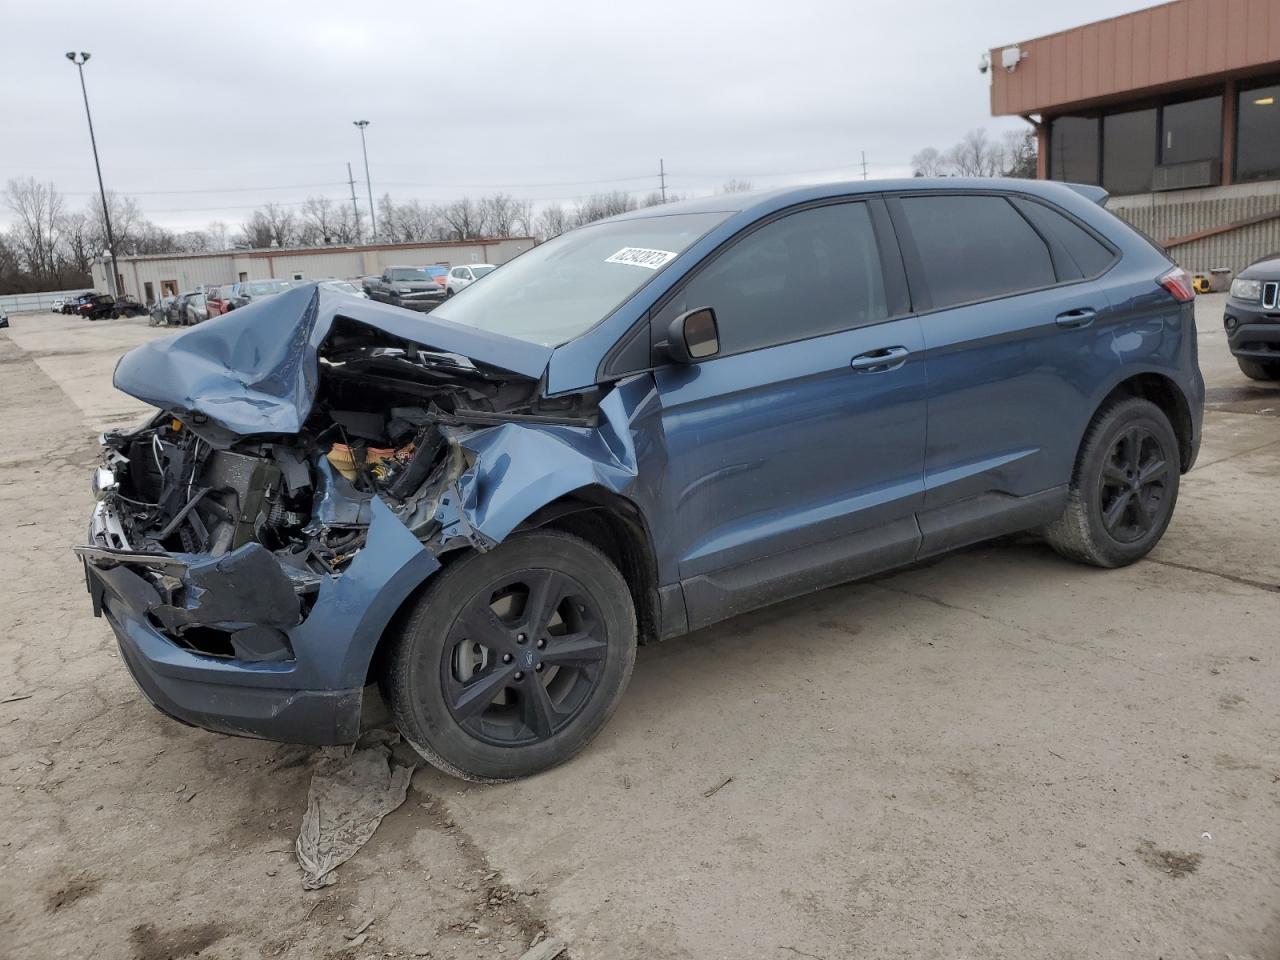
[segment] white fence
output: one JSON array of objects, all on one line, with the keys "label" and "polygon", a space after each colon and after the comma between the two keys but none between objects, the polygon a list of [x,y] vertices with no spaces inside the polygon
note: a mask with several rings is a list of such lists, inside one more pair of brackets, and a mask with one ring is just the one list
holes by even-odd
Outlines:
[{"label": "white fence", "polygon": [[75,289],[77,290],[55,291],[7,295],[0,296],[0,307],[6,312],[12,314],[17,313],[50,311],[54,300],[63,299],[92,291],[87,288]]}]

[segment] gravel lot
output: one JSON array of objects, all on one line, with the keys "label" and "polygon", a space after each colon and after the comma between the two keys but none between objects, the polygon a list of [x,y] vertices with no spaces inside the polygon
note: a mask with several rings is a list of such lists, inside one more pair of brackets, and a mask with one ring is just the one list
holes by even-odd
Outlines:
[{"label": "gravel lot", "polygon": [[[135,691],[104,622],[92,618],[72,545],[85,530],[98,429],[138,418],[144,406],[112,391],[109,374],[122,351],[165,332],[139,319],[94,323],[53,315],[18,315],[0,336],[0,528],[9,534],[0,579],[0,956],[29,958],[518,957],[543,930],[569,942],[571,958],[918,958],[1007,957],[1280,958],[1280,510],[1280,386],[1256,385],[1237,372],[1220,330],[1221,297],[1199,300],[1200,347],[1211,400],[1199,466],[1185,479],[1172,527],[1150,560],[1110,573],[1072,565],[1032,541],[991,544],[874,582],[842,586],[641,651],[629,695],[608,730],[572,764],[522,783],[471,788],[422,767],[408,797],[327,890],[304,893],[290,850],[306,800],[311,750],[205,734],[164,719]],[[373,916],[365,942],[347,937]]]}]

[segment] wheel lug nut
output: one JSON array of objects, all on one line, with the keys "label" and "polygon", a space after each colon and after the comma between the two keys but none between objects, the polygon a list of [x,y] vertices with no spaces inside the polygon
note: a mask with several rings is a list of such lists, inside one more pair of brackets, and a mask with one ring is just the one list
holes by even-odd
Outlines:
[{"label": "wheel lug nut", "polygon": [[544,664],[539,663],[535,665],[535,671],[541,673],[544,668]]},{"label": "wheel lug nut", "polygon": [[546,639],[540,639],[536,642],[536,646],[539,650],[545,648],[546,644]]},{"label": "wheel lug nut", "polygon": [[504,663],[508,663],[512,662],[513,658],[512,654],[506,653],[508,654],[503,654],[502,658]]},{"label": "wheel lug nut", "polygon": [[517,643],[522,644],[526,642],[527,638],[525,634],[522,633],[517,635],[516,640]]},{"label": "wheel lug nut", "polygon": [[517,671],[514,675],[514,680],[519,681],[523,679],[524,675],[522,671]]}]

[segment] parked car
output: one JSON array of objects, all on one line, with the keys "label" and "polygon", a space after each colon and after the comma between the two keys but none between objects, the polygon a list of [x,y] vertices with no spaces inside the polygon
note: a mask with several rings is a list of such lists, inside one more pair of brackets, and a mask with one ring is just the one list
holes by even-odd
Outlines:
[{"label": "parked car", "polygon": [[1224,323],[1229,347],[1243,373],[1251,379],[1263,381],[1280,381],[1280,255],[1273,255],[1250,265],[1232,280],[1224,314]]},{"label": "parked car", "polygon": [[59,313],[62,311],[62,307],[65,302],[66,298],[56,298],[51,302],[50,311],[55,313]]},{"label": "parked car", "polygon": [[234,284],[227,299],[226,311],[244,306],[256,301],[281,294],[293,287],[294,281],[280,279],[244,281]]},{"label": "parked car", "polygon": [[205,292],[207,313],[209,317],[219,316],[230,311],[232,304],[234,284],[224,284],[218,286],[208,287]]},{"label": "parked car", "polygon": [[9,327],[10,325],[8,315],[2,306],[0,306],[0,329]]},{"label": "parked car", "polygon": [[675,636],[786,598],[923,560],[995,536],[1035,530],[1067,558],[1112,568],[1143,558],[1162,537],[1199,446],[1205,387],[1197,363],[1191,278],[1151,242],[1103,208],[1101,188],[1022,180],[921,179],[846,183],[685,201],[592,223],[531,249],[430,315],[414,318],[309,286],[281,295],[255,312],[135,348],[117,364],[115,386],[159,409],[142,429],[107,434],[85,562],[94,611],[108,617],[128,666],[151,702],[178,719],[223,732],[321,744],[352,742],[358,733],[364,684],[377,681],[406,740],[445,772],[499,781],[544,770],[584,748],[619,704],[640,642]]},{"label": "parked car", "polygon": [[147,314],[147,308],[133,296],[126,295],[115,299],[110,316],[114,319],[120,317],[143,316]]},{"label": "parked car", "polygon": [[81,312],[80,308],[86,303],[98,295],[94,292],[90,292],[72,297],[65,300],[60,308],[62,313],[68,315],[79,315]]},{"label": "parked car", "polygon": [[417,311],[429,311],[443,302],[445,295],[444,289],[426,267],[392,266],[386,268],[380,276],[366,279],[364,285],[365,292],[371,299]]},{"label": "parked car", "polygon": [[495,265],[485,264],[471,264],[473,265],[453,267],[448,274],[446,284],[446,297],[451,296],[480,278],[495,269]]},{"label": "parked car", "polygon": [[442,290],[446,287],[450,267],[446,264],[436,264],[434,265],[428,265],[423,268]]},{"label": "parked car", "polygon": [[208,319],[208,313],[205,293],[196,291],[181,294],[177,297],[172,309],[174,322],[182,326],[192,326]]},{"label": "parked car", "polygon": [[78,308],[79,315],[91,321],[112,317],[115,307],[116,300],[113,296],[106,294],[92,296],[81,303]]}]

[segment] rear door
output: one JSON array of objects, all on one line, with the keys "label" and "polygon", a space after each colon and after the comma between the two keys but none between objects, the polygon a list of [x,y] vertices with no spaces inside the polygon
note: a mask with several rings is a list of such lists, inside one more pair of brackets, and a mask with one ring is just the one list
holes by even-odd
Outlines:
[{"label": "rear door", "polygon": [[[993,193],[929,193],[890,199],[889,204],[903,249],[914,303],[919,310],[927,356],[928,406],[922,553],[935,552],[1002,532],[1032,526],[1060,512],[1063,487],[1069,480],[1077,449],[1069,435],[1092,402],[1095,335],[1111,314],[1110,302],[1095,278],[1114,262],[1114,252],[1060,212],[1034,200]],[[1075,255],[1050,228],[1055,217],[1081,236]]]},{"label": "rear door", "polygon": [[877,199],[811,206],[764,222],[713,255],[653,315],[654,338],[662,338],[675,315],[708,305],[717,312],[721,353],[696,365],[666,364],[655,371],[668,459],[662,480],[667,547],[676,556],[692,628],[745,609],[911,559],[919,542],[913,514],[922,500],[925,421],[923,342],[918,319],[910,315],[901,263],[882,202]]}]

